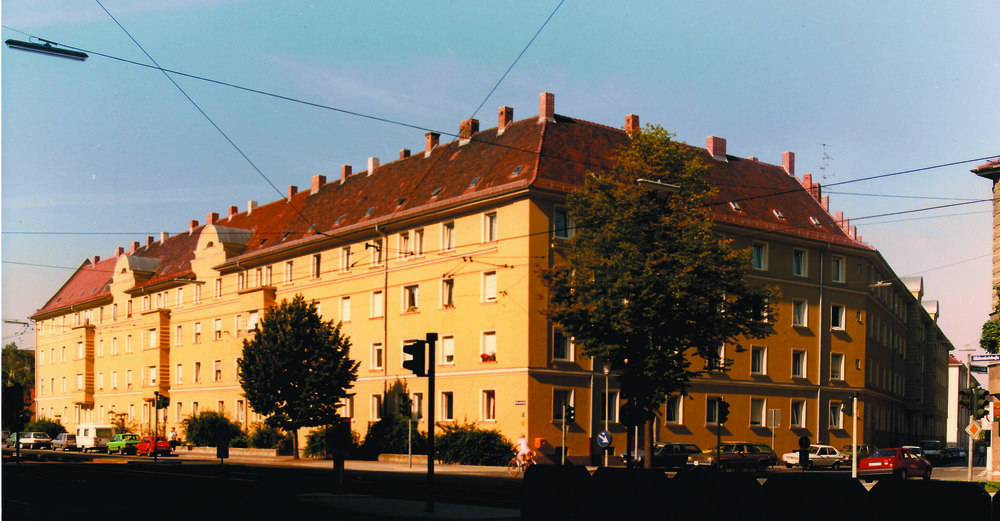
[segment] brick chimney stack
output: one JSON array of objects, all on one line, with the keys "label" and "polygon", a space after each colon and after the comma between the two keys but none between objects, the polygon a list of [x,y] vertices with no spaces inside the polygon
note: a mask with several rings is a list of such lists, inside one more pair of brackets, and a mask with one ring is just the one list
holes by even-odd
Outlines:
[{"label": "brick chimney stack", "polygon": [[405,148],[400,150],[400,154],[399,159],[404,159],[410,157],[411,153],[410,149]]},{"label": "brick chimney stack", "polygon": [[352,173],[352,166],[346,164],[341,166],[341,178],[340,182],[343,184]]},{"label": "brick chimney stack", "polygon": [[433,148],[437,147],[439,143],[440,134],[435,132],[429,132],[425,134],[425,157],[429,156]]},{"label": "brick chimney stack", "polygon": [[554,93],[542,92],[539,97],[539,123],[547,122],[554,122]]},{"label": "brick chimney stack", "polygon": [[238,206],[234,205],[230,205],[228,209],[228,217],[230,218],[239,213],[238,210]]},{"label": "brick chimney stack", "polygon": [[247,207],[247,211],[248,215],[250,215],[254,209],[258,206],[258,204],[256,200],[248,200]]},{"label": "brick chimney stack", "polygon": [[289,185],[287,189],[287,195],[286,199],[290,202],[290,201],[297,192],[298,191],[298,187],[294,185]]},{"label": "brick chimney stack", "polygon": [[189,225],[189,234],[194,232],[195,228],[196,228],[200,225],[199,224],[197,220],[190,220]]},{"label": "brick chimney stack", "polygon": [[795,154],[790,151],[785,151],[782,155],[782,165],[786,172],[790,176],[795,176]]},{"label": "brick chimney stack", "polygon": [[380,161],[378,157],[368,157],[368,164],[367,175],[370,176],[378,169],[380,165]]},{"label": "brick chimney stack", "polygon": [[468,119],[461,122],[460,125],[459,137],[461,141],[468,142],[474,134],[479,131],[479,123],[478,119]]},{"label": "brick chimney stack", "polygon": [[161,231],[160,236],[160,242],[163,243],[169,238],[169,232],[163,231]]},{"label": "brick chimney stack", "polygon": [[631,138],[639,131],[640,127],[640,119],[638,115],[634,114],[630,114],[626,116],[625,125],[625,131]]},{"label": "brick chimney stack", "polygon": [[140,243],[139,241],[133,241],[131,244],[131,252],[133,253],[139,249]]},{"label": "brick chimney stack", "polygon": [[120,246],[118,247],[116,247],[115,254],[116,257],[121,256],[124,252],[124,248]]},{"label": "brick chimney stack", "polygon": [[94,256],[93,259],[93,263],[96,267],[96,265],[101,259],[101,257],[99,256]]},{"label": "brick chimney stack", "polygon": [[497,132],[499,136],[504,132],[506,127],[513,122],[513,108],[508,106],[501,106],[498,110],[498,128]]},{"label": "brick chimney stack", "polygon": [[710,136],[706,138],[706,147],[710,155],[717,160],[722,161],[727,161],[726,156],[726,140],[727,139],[715,136]]},{"label": "brick chimney stack", "polygon": [[218,222],[219,214],[216,212],[213,212],[206,214],[206,224],[210,225],[215,224],[217,220]]},{"label": "brick chimney stack", "polygon": [[152,236],[147,236],[146,241],[146,246],[150,246],[152,245],[154,241],[154,237]]},{"label": "brick chimney stack", "polygon": [[324,175],[318,174],[311,177],[310,193],[314,194],[318,192],[320,188],[326,184],[326,176]]}]

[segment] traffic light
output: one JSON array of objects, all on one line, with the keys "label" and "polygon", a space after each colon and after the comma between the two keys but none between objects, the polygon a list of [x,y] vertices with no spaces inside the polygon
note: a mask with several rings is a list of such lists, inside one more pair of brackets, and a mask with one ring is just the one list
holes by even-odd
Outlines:
[{"label": "traffic light", "polygon": [[718,416],[719,424],[724,424],[728,420],[730,405],[729,403],[719,398],[718,405]]},{"label": "traffic light", "polygon": [[961,389],[959,392],[959,406],[964,408],[968,410],[972,410],[971,393],[972,395],[971,389]]},{"label": "traffic light", "polygon": [[564,420],[567,423],[571,423],[575,421],[575,410],[573,406],[569,405],[565,405]]},{"label": "traffic light", "polygon": [[161,394],[156,394],[155,399],[155,409],[164,409],[168,407],[170,402],[169,397]]},{"label": "traffic light", "polygon": [[417,340],[404,345],[403,350],[404,354],[408,355],[412,358],[403,361],[403,368],[407,369],[413,372],[416,376],[421,377],[426,376],[426,354],[425,350],[426,342],[422,340]]},{"label": "traffic light", "polygon": [[989,405],[989,401],[988,398],[990,393],[986,389],[980,388],[973,389],[973,395],[974,407],[972,411],[974,418],[979,419],[985,417],[987,414],[987,409]]}]

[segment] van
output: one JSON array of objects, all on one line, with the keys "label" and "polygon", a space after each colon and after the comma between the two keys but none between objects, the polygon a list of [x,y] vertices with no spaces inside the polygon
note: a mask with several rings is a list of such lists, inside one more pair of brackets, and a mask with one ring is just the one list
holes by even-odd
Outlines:
[{"label": "van", "polygon": [[82,452],[95,451],[105,451],[108,443],[114,435],[115,428],[113,425],[101,424],[78,424],[76,435],[77,439],[77,446]]}]

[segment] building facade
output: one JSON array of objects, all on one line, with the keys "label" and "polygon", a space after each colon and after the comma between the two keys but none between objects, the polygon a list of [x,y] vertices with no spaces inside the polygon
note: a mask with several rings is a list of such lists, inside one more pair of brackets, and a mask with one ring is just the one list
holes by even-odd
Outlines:
[{"label": "building facade", "polygon": [[[421,429],[426,430],[427,400],[435,400],[438,422],[470,422],[500,431],[512,440],[525,433],[544,457],[553,457],[561,443],[562,403],[576,406],[576,421],[567,427],[568,455],[587,461],[599,458],[595,436],[608,425],[620,453],[632,430],[619,423],[616,380],[545,316],[546,290],[540,272],[558,262],[573,231],[565,206],[565,195],[580,186],[585,173],[610,166],[614,153],[639,127],[638,116],[627,116],[624,130],[554,114],[554,95],[541,94],[538,115],[515,122],[511,107],[500,107],[496,127],[481,131],[477,120],[462,121],[457,139],[442,145],[437,133],[427,133],[423,152],[401,151],[399,159],[384,164],[372,157],[362,173],[345,164],[337,181],[314,175],[307,191],[291,186],[283,200],[208,214],[204,224],[191,220],[186,232],[135,242],[106,259],[88,259],[36,314],[36,415],[60,420],[68,428],[84,422],[107,423],[114,413],[138,430],[151,429],[155,391],[172,400],[157,420],[169,430],[190,415],[209,410],[221,411],[248,428],[260,420],[241,394],[236,367],[242,344],[271,305],[299,294],[316,303],[324,318],[341,322],[352,343],[351,356],[361,364],[353,395],[341,408],[361,435],[385,412],[388,391],[403,389],[412,397]],[[780,166],[727,155],[723,138],[710,137],[700,154],[718,191],[712,213],[718,232],[753,253],[754,281],[780,289],[770,337],[745,343],[746,351],[720,345],[719,360],[699,361],[714,369],[694,381],[688,396],[669,397],[653,429],[657,440],[694,441],[704,448],[712,446],[719,428],[711,398],[723,397],[733,405],[730,420],[722,428],[721,436],[773,444],[779,452],[792,449],[800,436],[837,445],[849,442],[851,419],[842,406],[859,396],[859,439],[881,445],[944,435],[948,345],[925,301],[920,280],[899,280],[877,250],[862,242],[845,218],[829,214],[829,202],[809,176],[795,178],[793,153],[785,153]],[[403,344],[437,332],[436,396],[427,396],[427,382],[402,369]]]}]

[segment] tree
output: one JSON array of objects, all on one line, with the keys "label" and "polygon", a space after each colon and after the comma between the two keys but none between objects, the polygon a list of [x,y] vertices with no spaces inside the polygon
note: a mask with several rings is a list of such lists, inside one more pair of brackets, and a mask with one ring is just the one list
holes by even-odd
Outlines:
[{"label": "tree", "polygon": [[989,320],[983,324],[980,342],[980,347],[990,353],[996,354],[1000,353],[1000,285],[994,287],[994,291],[997,296],[997,304],[995,304]]},{"label": "tree", "polygon": [[3,347],[2,354],[2,360],[3,372],[8,377],[8,382],[20,384],[26,391],[34,387],[34,352],[30,350],[19,349],[15,342],[10,342]]},{"label": "tree", "polygon": [[3,396],[3,427],[15,430],[22,428],[30,418],[31,392],[34,387],[34,351],[19,349],[13,341],[4,346],[2,352]]},{"label": "tree", "polygon": [[[575,226],[566,251],[566,262],[545,271],[543,276],[549,290],[548,316],[582,346],[586,355],[609,361],[618,377],[622,396],[642,419],[650,419],[671,393],[685,393],[691,378],[705,371],[692,367],[692,355],[701,356],[711,368],[719,346],[726,342],[737,344],[743,338],[759,338],[767,335],[770,289],[750,285],[747,280],[751,265],[749,252],[730,249],[727,240],[714,233],[708,207],[714,192],[706,179],[707,167],[689,149],[672,141],[672,135],[658,126],[647,126],[618,152],[615,166],[601,173],[588,175],[582,189],[567,196],[568,212]],[[669,194],[637,184],[641,178],[679,186],[677,193]],[[645,454],[651,454],[651,437],[647,432]]]},{"label": "tree", "polygon": [[[334,424],[340,420],[338,410],[357,377],[358,363],[349,358],[350,340],[341,333],[341,325],[321,319],[314,303],[307,303],[302,295],[296,295],[291,302],[285,300],[267,312],[258,325],[258,332],[253,339],[244,340],[242,356],[238,363],[240,382],[249,404],[259,413],[273,416],[274,422],[284,430],[296,432],[299,427],[314,427]],[[298,458],[297,435],[293,435],[296,445],[293,452]]]}]

